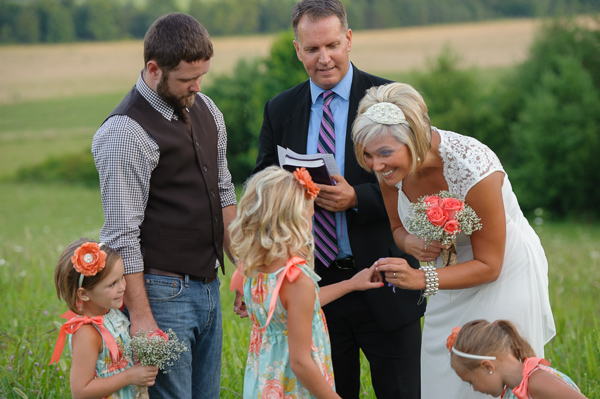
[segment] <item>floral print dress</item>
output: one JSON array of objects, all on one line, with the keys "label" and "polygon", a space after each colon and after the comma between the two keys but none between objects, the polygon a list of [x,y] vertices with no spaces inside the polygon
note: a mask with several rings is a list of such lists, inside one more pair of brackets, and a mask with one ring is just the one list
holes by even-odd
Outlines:
[{"label": "floral print dress", "polygon": [[[315,290],[317,294],[314,307],[312,326],[312,357],[331,387],[334,388],[334,380],[332,364],[330,343],[325,318],[321,308],[318,296],[319,287],[317,283],[320,279],[305,263],[304,259],[297,257],[292,257],[284,268],[275,273],[258,273],[255,277],[245,278],[243,288],[245,301],[252,323],[252,330],[244,380],[244,398],[293,398],[297,399],[313,397],[303,385],[297,380],[290,367],[287,324],[287,312],[278,298],[278,277],[283,273],[288,273],[288,269],[297,268],[315,282]],[[272,317],[268,323],[270,305],[273,295],[277,296]],[[266,325],[266,329],[261,329]]]},{"label": "floral print dress", "polygon": [[[110,355],[108,347],[103,338],[103,344],[102,353],[99,354],[96,365],[94,379],[99,378],[105,378],[123,371],[133,366],[133,361],[130,355],[123,350],[130,339],[129,330],[130,322],[122,312],[116,309],[112,309],[104,316],[104,326],[114,338],[117,344],[119,353],[117,362],[113,362]],[[128,385],[120,390],[102,399],[133,399],[136,394],[136,388],[132,385]],[[71,340],[73,335],[69,335],[69,347],[72,352]]]}]

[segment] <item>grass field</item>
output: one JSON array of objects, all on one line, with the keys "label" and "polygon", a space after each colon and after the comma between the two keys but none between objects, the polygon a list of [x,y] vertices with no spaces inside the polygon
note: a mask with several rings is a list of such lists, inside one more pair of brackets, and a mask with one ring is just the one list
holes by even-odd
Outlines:
[{"label": "grass field", "polygon": [[[58,366],[47,366],[61,320],[58,316],[66,309],[56,298],[52,281],[55,263],[64,246],[82,235],[97,239],[103,222],[99,190],[58,184],[27,183],[2,180],[23,167],[34,165],[52,156],[89,150],[92,136],[107,114],[134,82],[141,66],[141,42],[108,43],[0,48],[0,218],[0,344],[0,398],[70,398],[68,386],[70,359],[66,352]],[[571,376],[589,398],[600,398],[600,303],[597,299],[600,289],[600,226],[547,220],[536,226],[549,260],[550,296],[558,330],[556,338],[546,346],[546,355],[557,368]],[[420,68],[448,42],[462,55],[466,65],[485,67],[483,72],[493,76],[524,58],[538,21],[520,20],[475,24],[403,29],[388,31],[354,32],[354,45],[351,56],[358,66],[368,71],[392,77]],[[240,398],[250,323],[236,317],[231,310],[233,299],[227,288],[232,267],[228,264],[228,275],[222,281],[222,308],[224,316],[224,339],[222,385],[222,398]],[[212,71],[227,71],[240,56],[265,55],[273,37],[215,39],[216,55]],[[365,398],[374,398],[367,367],[360,378]]]},{"label": "grass field", "polygon": [[[3,306],[0,312],[0,398],[68,398],[69,357],[66,352],[59,366],[47,366],[61,320],[58,316],[67,308],[56,299],[52,281],[52,275],[56,259],[66,244],[81,236],[97,238],[103,219],[98,190],[55,184],[2,183],[0,191],[0,278],[0,299]],[[537,229],[547,253],[550,266],[550,294],[558,331],[556,338],[546,348],[546,356],[560,369],[572,377],[590,398],[600,398],[600,352],[598,346],[600,338],[600,303],[596,300],[600,286],[600,254],[597,249],[600,238],[600,226],[565,223],[540,224]],[[222,309],[224,317],[224,341],[222,383],[222,398],[236,398],[242,387],[243,373],[250,329],[249,321],[238,319],[231,310],[233,299],[227,288],[232,267],[228,264],[228,276],[222,280]],[[374,398],[366,367],[361,378],[365,398]]]}]

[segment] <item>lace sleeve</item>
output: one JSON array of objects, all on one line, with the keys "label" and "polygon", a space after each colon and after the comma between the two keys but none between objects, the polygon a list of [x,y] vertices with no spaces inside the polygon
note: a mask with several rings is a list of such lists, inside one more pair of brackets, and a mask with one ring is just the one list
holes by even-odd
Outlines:
[{"label": "lace sleeve", "polygon": [[441,140],[439,148],[439,152],[444,164],[444,168],[443,172],[449,188],[450,192],[465,199],[469,190],[480,181],[495,171],[501,171],[505,173],[500,161],[494,152],[488,147],[474,138],[468,136],[464,136],[453,132],[436,129],[440,136]]}]

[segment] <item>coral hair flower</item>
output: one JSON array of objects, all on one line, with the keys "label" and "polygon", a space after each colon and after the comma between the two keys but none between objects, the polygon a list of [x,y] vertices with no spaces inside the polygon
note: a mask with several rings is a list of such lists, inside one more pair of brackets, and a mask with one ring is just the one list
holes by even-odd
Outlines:
[{"label": "coral hair flower", "polygon": [[320,191],[318,186],[314,183],[310,174],[304,167],[300,168],[296,168],[296,171],[292,172],[297,179],[300,184],[305,188],[306,192],[306,196],[311,199],[315,199]]},{"label": "coral hair flower", "polygon": [[97,243],[93,242],[86,242],[74,251],[74,255],[71,257],[71,261],[76,271],[87,277],[94,276],[104,268],[106,263],[105,261],[107,256],[105,251],[102,251]]},{"label": "coral hair flower", "polygon": [[446,345],[449,351],[452,351],[452,347],[454,346],[457,336],[461,329],[462,328],[458,326],[453,328],[451,333],[449,337],[447,339]]}]

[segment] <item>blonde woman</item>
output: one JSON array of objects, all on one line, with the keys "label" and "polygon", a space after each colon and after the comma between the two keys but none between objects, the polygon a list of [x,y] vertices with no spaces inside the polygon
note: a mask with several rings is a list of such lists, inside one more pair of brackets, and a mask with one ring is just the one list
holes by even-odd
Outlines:
[{"label": "blonde woman", "polygon": [[[428,298],[423,334],[421,361],[422,397],[426,399],[449,398],[479,398],[484,396],[474,392],[457,377],[450,366],[448,353],[444,344],[447,334],[453,327],[478,318],[508,319],[515,323],[539,356],[543,356],[544,345],[555,335],[555,329],[548,294],[547,261],[539,239],[521,211],[507,175],[496,155],[486,146],[473,138],[432,127],[423,97],[408,84],[393,83],[369,89],[359,105],[358,115],[352,128],[357,160],[364,169],[375,172],[379,180],[396,244],[404,251],[422,261],[421,269],[410,268],[403,259],[387,258],[376,261],[377,270],[384,272],[387,280],[403,290],[421,290]],[[460,233],[457,238],[457,264],[443,268],[440,256],[443,246],[436,242],[428,245],[405,227],[410,206],[424,196],[435,195],[442,191],[449,191],[469,204],[481,219],[482,228],[469,236]]]}]

